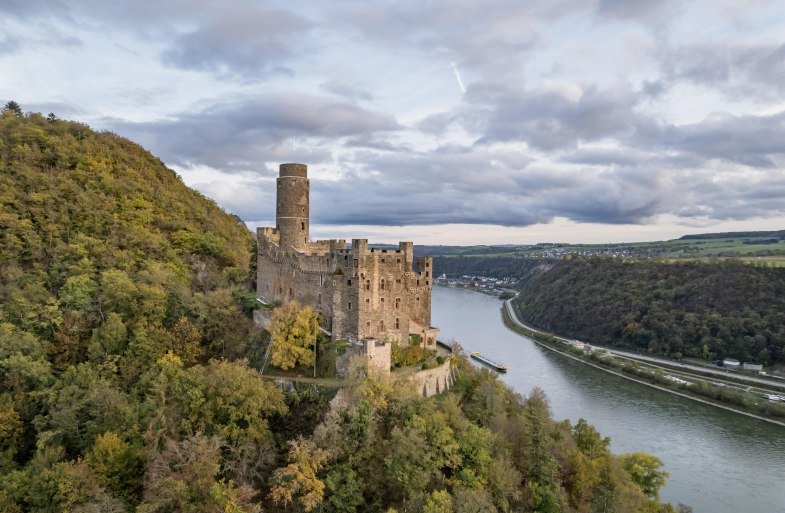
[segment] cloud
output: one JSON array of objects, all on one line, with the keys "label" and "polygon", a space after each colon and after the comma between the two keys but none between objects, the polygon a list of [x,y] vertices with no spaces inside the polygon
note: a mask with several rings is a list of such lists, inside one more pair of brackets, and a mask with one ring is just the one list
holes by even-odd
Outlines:
[{"label": "cloud", "polygon": [[0,55],[5,54],[13,53],[17,51],[20,47],[20,43],[18,39],[7,35],[0,37]]},{"label": "cloud", "polygon": [[468,128],[481,130],[480,143],[519,141],[525,141],[531,147],[545,151],[573,148],[581,141],[592,141],[618,135],[633,128],[639,116],[633,109],[638,100],[635,94],[626,89],[602,90],[592,86],[583,91],[577,99],[571,99],[558,90],[493,91],[486,95],[482,92],[469,95],[475,104],[462,115]]},{"label": "cloud", "polygon": [[666,54],[661,65],[669,82],[685,81],[710,87],[724,92],[732,97],[761,102],[783,98],[785,94],[785,44],[762,44],[754,45],[724,44],[720,45],[703,43],[681,46]]},{"label": "cloud", "polygon": [[178,35],[163,54],[163,63],[182,68],[206,71],[229,77],[258,78],[277,73],[292,74],[291,70],[287,64],[293,56],[296,48],[303,47],[302,42],[313,25],[309,20],[285,10],[246,8],[219,12],[193,30]]},{"label": "cloud", "polygon": [[321,89],[348,100],[357,101],[369,101],[373,100],[373,96],[370,92],[346,81],[340,80],[329,80],[321,84]]},{"label": "cloud", "polygon": [[712,116],[698,123],[680,125],[651,123],[646,125],[639,125],[637,134],[629,141],[633,144],[651,149],[665,149],[698,157],[705,161],[717,159],[759,168],[778,168],[778,157],[785,157],[785,111],[779,113],[766,116],[744,115],[735,116],[725,114]]},{"label": "cloud", "polygon": [[[290,64],[297,52],[308,45],[308,33],[313,27],[313,23],[305,17],[286,9],[260,8],[257,2],[249,0],[229,0],[217,3],[206,0],[173,0],[169,1],[143,0],[108,2],[100,0],[86,0],[78,2],[31,0],[4,0],[0,5],[0,12],[21,21],[36,24],[39,33],[59,32],[88,31],[123,31],[140,37],[144,40],[156,40],[164,49],[159,56],[164,64],[183,69],[201,71],[246,82],[281,74],[291,74]],[[63,46],[64,38],[49,38],[48,45]],[[72,37],[70,44],[81,42]]]},{"label": "cloud", "polygon": [[173,118],[147,122],[132,122],[114,119],[104,120],[104,126],[138,141],[169,162],[185,167],[201,164],[228,171],[242,171],[263,169],[265,162],[291,159],[291,138],[307,139],[315,144],[298,150],[299,157],[309,162],[323,162],[330,157],[330,148],[321,146],[320,141],[367,135],[398,130],[400,125],[390,116],[365,109],[349,103],[318,96],[290,93],[269,95],[215,102],[203,108],[179,114]]},{"label": "cloud", "polygon": [[666,13],[669,7],[669,0],[599,0],[597,7],[597,13],[599,17],[610,16],[622,19],[645,21],[660,17]]}]

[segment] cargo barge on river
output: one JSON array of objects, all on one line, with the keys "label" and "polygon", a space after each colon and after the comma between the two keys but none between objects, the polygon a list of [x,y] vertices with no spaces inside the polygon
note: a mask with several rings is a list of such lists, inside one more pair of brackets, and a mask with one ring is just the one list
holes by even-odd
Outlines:
[{"label": "cargo barge on river", "polygon": [[483,356],[478,352],[471,352],[470,355],[472,358],[488,366],[501,373],[507,373],[507,367]]}]

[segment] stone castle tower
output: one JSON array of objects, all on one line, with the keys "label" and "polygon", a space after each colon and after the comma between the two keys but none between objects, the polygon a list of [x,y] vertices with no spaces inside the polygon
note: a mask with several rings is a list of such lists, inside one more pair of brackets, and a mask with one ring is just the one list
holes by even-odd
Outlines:
[{"label": "stone castle tower", "polygon": [[343,340],[363,346],[366,356],[389,368],[389,342],[395,341],[406,346],[413,335],[420,338],[426,347],[435,347],[438,329],[430,326],[431,315],[432,261],[430,257],[415,258],[412,242],[401,242],[397,249],[369,248],[367,239],[354,239],[348,248],[345,239],[309,241],[309,183],[306,165],[295,163],[281,164],[277,181],[276,228],[262,227],[257,230],[258,256],[257,296],[266,303],[295,301],[312,307],[322,315],[324,326],[334,341]]},{"label": "stone castle tower", "polygon": [[280,236],[280,246],[300,252],[307,250],[309,235],[309,191],[310,185],[307,175],[307,166],[302,164],[290,163],[280,165],[279,177],[277,181],[276,228]]}]

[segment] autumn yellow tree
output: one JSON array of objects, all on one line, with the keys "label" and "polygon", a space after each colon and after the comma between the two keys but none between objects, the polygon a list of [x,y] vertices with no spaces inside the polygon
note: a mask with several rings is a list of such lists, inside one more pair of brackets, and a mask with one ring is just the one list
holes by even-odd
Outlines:
[{"label": "autumn yellow tree", "polygon": [[296,302],[291,302],[273,311],[270,328],[271,336],[271,360],[273,365],[285,370],[290,369],[299,364],[306,366],[313,365],[315,354],[313,350],[319,328],[316,313],[311,307],[306,306],[302,307]]},{"label": "autumn yellow tree", "polygon": [[324,484],[317,476],[318,471],[323,467],[327,460],[327,455],[322,449],[312,447],[303,439],[288,441],[290,447],[288,458],[289,463],[286,467],[276,470],[272,480],[273,485],[268,496],[277,504],[282,504],[285,508],[291,503],[296,501],[304,511],[309,512],[321,503],[324,497]]}]

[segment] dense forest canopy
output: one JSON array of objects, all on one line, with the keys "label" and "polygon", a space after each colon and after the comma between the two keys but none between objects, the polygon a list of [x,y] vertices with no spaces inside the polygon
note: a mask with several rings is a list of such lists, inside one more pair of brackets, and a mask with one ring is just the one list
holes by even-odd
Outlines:
[{"label": "dense forest canopy", "polygon": [[410,384],[365,374],[359,365],[340,401],[328,414],[328,394],[309,385],[284,393],[244,360],[269,336],[256,328],[244,310],[253,238],[240,220],[185,186],[173,172],[139,146],[110,133],[98,133],[81,124],[21,112],[17,105],[0,114],[0,511],[11,513],[124,513],[306,511],[347,512],[477,512],[544,511],[673,512],[656,495],[666,476],[659,460],[646,454],[611,455],[607,441],[584,421],[573,424],[551,420],[546,399],[537,391],[525,400],[510,391],[490,372],[476,370],[463,358],[456,358],[459,376],[453,391],[436,398],[421,398]]},{"label": "dense forest canopy", "polygon": [[527,284],[520,297],[521,306],[528,322],[567,336],[600,344],[615,345],[672,357],[690,356],[710,359],[730,357],[743,361],[770,364],[785,364],[785,268],[762,267],[730,261],[709,263],[691,262],[664,263],[653,260],[632,262],[606,257],[585,258],[574,257],[563,260]]}]

